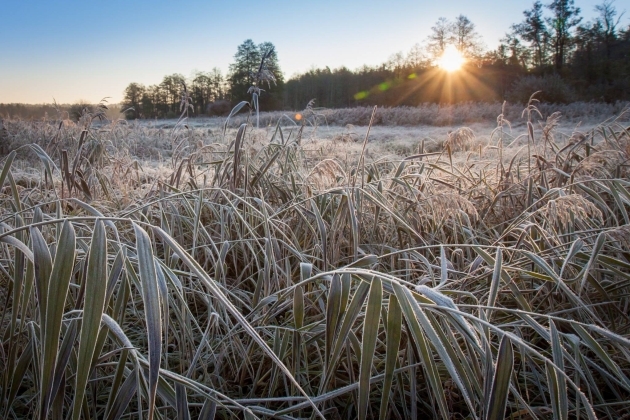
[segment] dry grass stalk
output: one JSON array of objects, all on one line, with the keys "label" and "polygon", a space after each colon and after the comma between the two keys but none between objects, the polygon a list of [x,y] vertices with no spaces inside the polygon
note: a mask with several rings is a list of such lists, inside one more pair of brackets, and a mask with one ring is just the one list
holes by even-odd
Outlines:
[{"label": "dry grass stalk", "polygon": [[476,137],[474,133],[470,128],[466,127],[462,127],[448,133],[448,138],[445,144],[445,147],[449,147],[452,152],[467,150],[469,150]]}]

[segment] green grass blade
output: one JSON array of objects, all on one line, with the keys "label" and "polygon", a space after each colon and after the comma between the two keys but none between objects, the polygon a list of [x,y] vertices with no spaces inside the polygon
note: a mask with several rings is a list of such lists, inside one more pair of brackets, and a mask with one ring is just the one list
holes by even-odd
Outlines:
[{"label": "green grass blade", "polygon": [[391,294],[389,298],[389,303],[387,317],[387,324],[385,374],[382,393],[379,417],[382,420],[386,419],[389,399],[392,392],[392,388],[394,373],[398,359],[398,353],[400,344],[402,328],[402,311],[395,294]]},{"label": "green grass blade", "polygon": [[321,250],[323,261],[323,267],[325,271],[328,266],[328,236],[327,229],[316,203],[315,200],[311,200],[311,207],[312,211],[315,215],[319,232],[320,238]]},{"label": "green grass blade", "polygon": [[562,416],[560,405],[560,394],[562,391],[559,385],[558,375],[554,366],[549,360],[545,360],[545,368],[547,381],[547,385],[552,407],[552,411],[554,420],[564,420],[567,418]]},{"label": "green grass blade", "polygon": [[487,399],[486,413],[487,412],[486,420],[501,420],[505,418],[505,412],[507,404],[514,361],[514,356],[511,342],[509,338],[503,335],[499,348],[494,376],[492,382],[491,392]]},{"label": "green grass blade", "polygon": [[142,296],[144,305],[146,326],[149,346],[149,404],[148,419],[152,420],[154,415],[155,401],[159,376],[159,371],[162,347],[162,326],[160,310],[160,298],[152,246],[151,241],[147,233],[141,227],[134,223],[134,230],[136,237],[136,244],[138,259],[139,276],[142,287]]},{"label": "green grass blade", "polygon": [[304,324],[304,292],[302,286],[296,286],[294,290],[293,308],[294,316],[294,325],[296,329],[301,329]]},{"label": "green grass blade", "polygon": [[56,252],[56,256],[52,270],[47,295],[47,313],[43,325],[42,362],[44,367],[41,380],[41,397],[43,402],[41,414],[42,418],[46,418],[51,400],[51,394],[54,369],[57,364],[58,347],[66,298],[74,266],[75,252],[75,231],[70,221],[66,219],[63,224]]},{"label": "green grass blade", "polygon": [[400,304],[402,312],[409,328],[411,337],[413,338],[415,344],[418,348],[420,356],[426,372],[433,395],[436,400],[440,413],[443,418],[450,418],[450,414],[444,393],[444,390],[432,352],[430,350],[423,331],[417,318],[412,304],[415,300],[408,289],[397,283],[391,283]]},{"label": "green grass blade", "polygon": [[78,420],[81,414],[81,409],[91,368],[91,363],[97,343],[101,321],[103,313],[107,286],[106,281],[108,277],[107,271],[107,247],[105,227],[101,220],[97,220],[95,224],[88,258],[83,315],[77,358],[77,366],[75,395],[72,414],[73,420]]},{"label": "green grass blade", "polygon": [[[554,363],[561,371],[564,371],[564,362],[563,349],[560,336],[554,322],[550,320],[550,331],[552,350],[552,355]],[[566,420],[568,417],[568,392],[566,380],[563,375],[556,375],[557,379],[557,391],[558,401],[557,401],[559,416],[560,420]]]},{"label": "green grass blade", "polygon": [[234,145],[235,149],[233,159],[233,168],[232,183],[234,191],[238,188],[239,174],[239,169],[241,157],[242,144],[244,140],[245,131],[248,124],[241,124],[238,130]]},{"label": "green grass blade", "polygon": [[32,251],[28,247],[28,246],[18,239],[12,236],[7,236],[0,238],[0,242],[8,244],[13,246],[21,251],[30,261],[34,261],[34,256]]},{"label": "green grass blade", "polygon": [[34,348],[34,339],[28,341],[22,353],[18,359],[12,376],[7,399],[6,400],[6,410],[9,410],[26,375],[25,374],[30,364],[37,362],[34,359],[35,355]]},{"label": "green grass blade", "polygon": [[[498,294],[501,278],[502,266],[503,262],[502,253],[502,249],[499,247],[497,250],[494,267],[488,299],[487,306],[494,308]],[[489,312],[486,317],[490,318]]]},{"label": "green grass blade", "polygon": [[177,405],[177,420],[190,420],[190,415],[187,397],[186,392],[186,388],[181,384],[177,383],[175,386]]},{"label": "green grass blade", "polygon": [[78,321],[72,321],[71,325],[67,328],[62,342],[58,352],[57,363],[53,380],[53,385],[51,394],[51,398],[54,399],[60,389],[63,389],[63,382],[65,382],[65,372],[71,357],[73,353],[74,347],[78,333]]},{"label": "green grass blade", "polygon": [[326,311],[326,331],[325,354],[325,362],[326,368],[330,363],[330,355],[334,339],[340,319],[342,286],[339,274],[335,273],[331,281],[328,297]]},{"label": "green grass blade", "polygon": [[107,420],[117,420],[121,418],[136,392],[138,387],[137,382],[138,375],[136,371],[131,371],[123,383],[112,404]]},{"label": "green grass blade", "polygon": [[592,252],[589,260],[584,271],[579,287],[578,291],[578,295],[581,293],[588,279],[590,272],[595,264],[598,256],[605,242],[606,238],[606,232],[601,232],[598,236],[592,250]]},{"label": "green grass blade", "polygon": [[[441,340],[429,318],[430,314],[426,314],[408,289],[405,289],[408,295],[408,299],[415,314],[422,327],[424,332],[437,352],[441,359],[441,361],[453,380],[460,390],[464,399],[472,411],[473,405],[467,390],[461,379],[465,376],[465,372],[458,370],[446,347],[450,344]],[[434,300],[438,305],[457,309],[451,300],[437,291],[424,286],[419,287],[432,291],[431,296],[426,296]],[[461,323],[465,326],[465,321]]]},{"label": "green grass blade", "polygon": [[378,335],[382,298],[382,281],[376,276],[372,281],[370,288],[363,327],[363,331],[359,380],[358,419],[367,419],[368,407],[369,403],[370,379],[377,336]]},{"label": "green grass blade", "polygon": [[335,341],[331,355],[330,362],[326,370],[326,374],[322,382],[320,389],[320,393],[323,392],[323,389],[327,384],[337,363],[351,328],[357,318],[369,291],[369,287],[368,283],[362,281],[359,285],[344,316],[341,324],[339,328],[339,332]]},{"label": "green grass blade", "polygon": [[573,329],[574,329],[583,341],[583,343],[593,351],[602,361],[610,371],[616,375],[625,386],[626,390],[630,390],[630,381],[620,368],[618,364],[614,362],[606,350],[605,351],[598,341],[593,338],[583,326],[576,324],[572,324]]},{"label": "green grass blade", "polygon": [[[47,300],[48,286],[52,269],[52,258],[45,240],[40,230],[36,228],[30,228],[35,274],[35,284],[40,316],[40,321],[42,325],[47,313]],[[40,338],[41,342],[44,342],[43,334]],[[43,327],[40,332],[43,333]]]},{"label": "green grass blade", "polygon": [[10,152],[6,159],[1,172],[0,173],[0,187],[1,189],[3,185],[7,175],[11,167],[13,161],[16,155],[16,151],[15,150]]},{"label": "green grass blade", "polygon": [[199,415],[198,419],[201,420],[214,420],[215,418],[216,410],[217,406],[216,402],[208,399],[206,400],[205,400]]}]

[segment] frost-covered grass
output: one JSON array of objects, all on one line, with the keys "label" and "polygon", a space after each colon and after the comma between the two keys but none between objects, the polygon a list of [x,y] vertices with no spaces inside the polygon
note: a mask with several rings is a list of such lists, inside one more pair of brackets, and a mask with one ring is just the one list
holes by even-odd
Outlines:
[{"label": "frost-covered grass", "polygon": [[310,125],[315,115],[307,115],[296,125],[278,115],[261,130],[232,119],[228,129],[191,119],[165,128],[161,122],[95,124],[92,113],[78,123],[7,121],[13,152],[0,160],[0,231],[0,415],[6,418],[175,418],[231,418],[354,418],[621,418],[630,414],[629,310],[630,274],[630,140],[626,117],[608,118],[620,110],[610,109],[576,128],[578,121],[568,117],[566,125],[550,112],[541,119],[531,103],[528,115],[506,108],[502,118],[470,123],[463,120],[445,127],[370,127],[356,116]]}]

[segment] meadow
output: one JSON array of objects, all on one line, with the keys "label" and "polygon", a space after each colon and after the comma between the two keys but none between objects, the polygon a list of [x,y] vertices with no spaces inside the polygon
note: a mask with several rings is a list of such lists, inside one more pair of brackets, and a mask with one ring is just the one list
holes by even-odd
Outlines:
[{"label": "meadow", "polygon": [[549,105],[530,101],[527,105],[473,104],[445,107],[324,110],[310,107],[298,113],[239,114],[226,118],[143,121],[108,120],[102,107],[87,108],[77,123],[61,116],[41,121],[4,120],[10,153],[0,158],[0,417],[5,418],[150,418],[304,418],[585,419],[630,417],[630,140],[628,103]]}]

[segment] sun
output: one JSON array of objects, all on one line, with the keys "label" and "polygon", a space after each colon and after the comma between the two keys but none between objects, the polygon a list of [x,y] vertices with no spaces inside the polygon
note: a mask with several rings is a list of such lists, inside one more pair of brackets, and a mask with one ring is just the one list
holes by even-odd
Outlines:
[{"label": "sun", "polygon": [[440,68],[448,72],[453,72],[459,70],[466,61],[463,55],[459,52],[454,45],[447,46],[442,55],[438,60],[437,63]]}]

